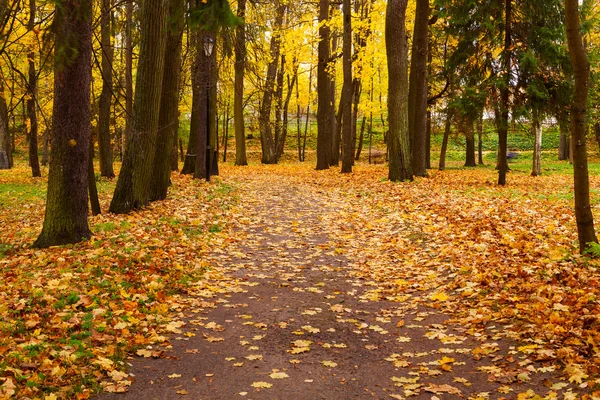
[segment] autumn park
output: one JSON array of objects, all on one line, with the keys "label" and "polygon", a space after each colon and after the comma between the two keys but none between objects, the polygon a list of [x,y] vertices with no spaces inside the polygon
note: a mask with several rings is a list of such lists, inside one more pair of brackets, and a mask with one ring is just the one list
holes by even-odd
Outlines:
[{"label": "autumn park", "polygon": [[310,2],[281,0],[0,0],[0,400],[120,399],[470,399],[600,399],[600,251],[595,226],[600,210],[600,6],[599,0],[317,0]]}]

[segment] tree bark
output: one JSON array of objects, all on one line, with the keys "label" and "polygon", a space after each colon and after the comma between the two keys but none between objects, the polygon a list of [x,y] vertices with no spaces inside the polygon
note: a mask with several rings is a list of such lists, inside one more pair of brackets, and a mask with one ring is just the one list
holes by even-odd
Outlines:
[{"label": "tree bark", "polygon": [[141,4],[141,40],[136,82],[136,89],[132,122],[132,130],[127,138],[126,148],[123,163],[109,210],[113,213],[121,214],[147,206],[149,201],[149,192],[158,128],[158,119],[160,108],[164,61],[168,5],[166,0],[156,0]]},{"label": "tree bark", "polygon": [[542,129],[540,121],[539,112],[537,111],[533,111],[532,120],[532,128],[535,138],[534,144],[533,155],[532,176],[537,176],[541,175],[541,157],[542,135]]},{"label": "tree bark", "polygon": [[128,0],[126,4],[126,16],[125,39],[125,45],[126,49],[125,54],[125,74],[126,104],[125,109],[125,133],[120,144],[122,157],[124,156],[127,139],[131,134],[132,129],[133,105],[133,40],[132,36],[133,16],[133,0]]},{"label": "tree bark", "polygon": [[184,0],[170,0],[169,9],[169,25],[167,29],[167,35],[161,97],[158,134],[156,145],[157,150],[154,160],[150,193],[150,201],[162,200],[166,199],[170,183],[172,151],[177,145],[176,139],[179,126],[179,85],[181,70],[182,35],[184,26],[185,8]]},{"label": "tree bark", "polygon": [[409,92],[408,112],[409,116],[409,133],[411,141],[413,172],[415,176],[427,176],[427,167],[426,158],[427,146],[426,129],[427,121],[426,117],[427,109],[427,57],[429,41],[428,36],[429,12],[429,0],[416,0],[416,9],[409,82],[410,87]]},{"label": "tree bark", "polygon": [[[247,165],[245,134],[245,129],[243,111],[244,77],[246,61],[246,52],[245,23],[237,26],[235,32],[235,63],[234,68],[235,72],[234,85],[234,126],[235,132],[236,154],[235,166],[243,166]],[[245,18],[246,6],[246,0],[238,0],[238,18]]]},{"label": "tree bark", "polygon": [[279,160],[283,154],[288,132],[289,106],[293,89],[296,84],[298,73],[297,64],[292,77],[290,81],[290,78],[288,74],[287,79],[288,80],[287,87],[287,91],[285,99],[283,105],[283,113],[282,130],[281,137],[277,145],[277,159]]},{"label": "tree bark", "polygon": [[408,127],[408,46],[406,40],[405,23],[407,0],[388,0],[386,13],[385,34],[388,65],[388,85],[389,89],[388,100],[388,120],[389,132],[388,136],[389,156],[389,180],[394,181],[413,181],[413,175],[409,134]]},{"label": "tree bark", "polygon": [[332,105],[330,100],[331,92],[331,78],[327,70],[330,60],[330,39],[331,31],[327,22],[329,19],[329,0],[319,0],[319,37],[318,50],[317,83],[318,104],[317,115],[317,157],[316,170],[322,170],[329,169],[331,162],[333,141],[332,123],[331,119],[332,113],[331,109]]},{"label": "tree bark", "polygon": [[194,179],[205,179],[210,180],[210,152],[212,148],[209,149],[210,143],[210,102],[210,89],[209,85],[210,75],[210,58],[205,55],[203,48],[203,42],[207,36],[212,37],[212,34],[203,30],[197,35],[196,50],[198,59],[197,74],[198,72],[199,92],[197,113],[197,133],[196,131],[197,139],[196,146],[194,150],[196,155],[194,169]]},{"label": "tree bark", "polygon": [[94,141],[92,135],[90,135],[89,146],[88,174],[88,193],[92,214],[94,216],[101,214],[101,209],[99,201],[94,168],[93,158],[94,148]]},{"label": "tree bark", "polygon": [[475,139],[473,127],[473,123],[470,116],[468,116],[463,119],[466,141],[466,154],[465,167],[472,167],[476,166],[475,155]]},{"label": "tree bark", "polygon": [[[206,113],[206,108],[202,100],[202,82],[201,78],[202,60],[202,51],[201,38],[198,32],[193,32],[190,39],[193,56],[191,71],[192,93],[192,106],[190,120],[190,128],[187,149],[181,174],[194,174],[196,166],[196,162],[198,146],[198,140],[200,129],[201,113]],[[205,153],[204,151],[198,156],[201,158],[200,163],[205,163]]]},{"label": "tree bark", "polygon": [[8,118],[8,109],[4,95],[3,79],[0,76],[0,169],[8,169],[12,168],[12,154],[9,131]]},{"label": "tree bark", "polygon": [[477,122],[478,144],[478,162],[479,166],[484,164],[483,157],[483,109],[480,114]]},{"label": "tree bark", "polygon": [[352,56],[351,52],[352,46],[351,2],[350,0],[343,0],[343,75],[344,79],[343,84],[343,98],[344,100],[342,108],[342,164],[341,173],[351,173],[353,164],[354,149],[352,141],[352,95],[353,91],[352,68]]},{"label": "tree bark", "polygon": [[500,119],[498,122],[498,135],[499,139],[498,154],[498,161],[497,165],[499,173],[498,181],[498,185],[506,185],[506,175],[509,170],[507,160],[507,143],[509,116],[510,84],[511,86],[511,59],[512,55],[511,46],[512,41],[511,36],[512,14],[512,0],[505,0],[505,37],[503,53],[503,65],[504,83],[501,89]]},{"label": "tree bark", "polygon": [[45,217],[42,232],[35,242],[34,247],[46,247],[74,243],[90,238],[91,234],[88,224],[88,180],[91,121],[90,102],[92,31],[91,26],[92,0],[63,0],[55,12],[55,65],[53,115],[51,149]]},{"label": "tree bark", "polygon": [[445,169],[446,163],[446,156],[448,143],[451,127],[452,116],[450,107],[447,104],[446,109],[446,117],[445,126],[442,144],[440,154],[439,165],[438,169],[441,171]]},{"label": "tree bark", "polygon": [[281,41],[280,32],[287,7],[284,3],[278,5],[270,46],[271,61],[268,65],[264,88],[263,97],[259,114],[259,124],[262,155],[261,162],[264,164],[274,164],[277,162],[276,151],[276,145],[272,130],[271,115],[272,103],[280,53]]},{"label": "tree bark", "polygon": [[[26,105],[29,122],[29,161],[33,177],[40,177],[41,175],[38,152],[38,125],[36,109],[37,99],[37,75],[35,63],[35,54],[32,50],[28,55],[28,97],[26,101]],[[29,10],[30,14],[28,24],[28,29],[31,33],[35,28],[36,0],[29,0]]]},{"label": "tree bark", "polygon": [[590,243],[598,243],[595,231],[592,211],[590,203],[588,166],[586,144],[586,127],[587,107],[590,73],[590,65],[583,45],[578,4],[578,0],[565,0],[565,17],[568,47],[575,80],[575,87],[571,109],[571,121],[570,130],[574,145],[573,154],[575,212],[579,243],[580,253],[585,253]]},{"label": "tree bark", "polygon": [[562,116],[559,120],[560,139],[558,153],[558,159],[562,161],[565,160],[569,160],[569,125],[568,118]]},{"label": "tree bark", "polygon": [[113,74],[113,60],[114,50],[111,43],[112,29],[112,0],[102,0],[101,9],[101,71],[103,84],[99,102],[98,137],[100,172],[101,176],[111,178],[115,176],[113,168],[113,155],[112,151],[110,127]]}]

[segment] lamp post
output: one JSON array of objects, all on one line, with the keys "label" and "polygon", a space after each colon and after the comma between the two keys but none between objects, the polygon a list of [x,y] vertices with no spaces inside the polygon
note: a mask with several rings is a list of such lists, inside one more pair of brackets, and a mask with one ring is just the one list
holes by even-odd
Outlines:
[{"label": "lamp post", "polygon": [[214,38],[210,35],[205,35],[203,39],[203,48],[206,61],[206,158],[205,162],[206,174],[206,181],[209,182],[211,174],[211,164],[210,131],[210,101],[211,79],[212,76],[211,71],[211,58],[214,47]]}]

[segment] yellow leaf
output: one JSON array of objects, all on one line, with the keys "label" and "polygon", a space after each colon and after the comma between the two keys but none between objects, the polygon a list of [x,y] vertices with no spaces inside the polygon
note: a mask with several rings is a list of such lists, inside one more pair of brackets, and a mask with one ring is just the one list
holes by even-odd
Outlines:
[{"label": "yellow leaf", "polygon": [[269,375],[271,379],[282,379],[289,378],[289,375],[283,372],[274,372]]},{"label": "yellow leaf", "polygon": [[327,367],[333,368],[337,366],[338,364],[332,361],[326,360],[328,361],[321,361],[322,364]]},{"label": "yellow leaf", "polygon": [[273,385],[269,383],[260,381],[258,382],[253,382],[251,386],[255,388],[271,388]]},{"label": "yellow leaf", "polygon": [[449,296],[444,292],[435,292],[437,293],[433,293],[430,297],[430,300],[435,301],[445,301],[449,299]]}]

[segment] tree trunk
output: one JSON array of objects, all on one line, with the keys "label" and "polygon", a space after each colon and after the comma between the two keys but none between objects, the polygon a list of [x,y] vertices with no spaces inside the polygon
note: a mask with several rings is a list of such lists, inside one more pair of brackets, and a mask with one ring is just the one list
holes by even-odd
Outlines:
[{"label": "tree trunk", "polygon": [[438,169],[441,171],[445,169],[446,161],[446,156],[449,137],[451,129],[452,114],[449,106],[446,106],[446,117],[444,133],[440,154],[439,165]]},{"label": "tree trunk", "polygon": [[163,200],[167,197],[168,187],[170,183],[172,150],[177,146],[176,138],[179,126],[179,84],[181,72],[181,62],[182,36],[184,25],[185,4],[184,0],[170,0],[169,9],[169,25],[167,31],[166,47],[164,60],[165,64],[163,74],[158,133],[156,144],[156,154],[154,160],[150,193],[150,201]]},{"label": "tree trunk", "polygon": [[300,162],[302,161],[301,144],[301,108],[299,100],[300,95],[299,94],[299,79],[298,81],[297,79],[295,88],[296,90],[296,100],[297,110],[296,114],[297,132],[297,141],[298,161]]},{"label": "tree trunk", "polygon": [[279,161],[278,150],[281,139],[282,133],[282,125],[283,103],[283,91],[285,72],[285,55],[281,53],[280,60],[280,65],[277,72],[276,83],[276,87],[274,95],[275,99],[274,116],[275,116],[274,123],[274,135],[276,150],[276,157]]},{"label": "tree trunk", "polygon": [[132,122],[132,130],[127,138],[126,148],[123,163],[109,210],[114,213],[126,213],[146,206],[149,201],[149,191],[158,132],[158,118],[160,109],[166,37],[166,23],[168,11],[168,5],[166,0],[156,0],[141,4],[141,41],[136,80],[136,89]]},{"label": "tree trunk", "polygon": [[360,100],[362,89],[362,84],[361,79],[353,78],[352,93],[352,117],[351,124],[352,136],[351,143],[353,166],[354,164],[355,155],[357,147],[357,130],[358,112]]},{"label": "tree trunk", "polygon": [[225,163],[227,160],[228,140],[229,138],[229,126],[230,122],[229,113],[229,102],[228,100],[224,119],[224,134],[223,145],[224,149],[223,154],[223,162]]},{"label": "tree trunk", "polygon": [[[236,152],[236,156],[235,165],[241,166],[248,165],[247,161],[246,150],[243,109],[244,79],[246,55],[245,23],[237,26],[235,32],[235,63],[234,68],[235,72],[234,85],[234,121]],[[245,18],[246,6],[246,0],[238,0],[238,18]]]},{"label": "tree trunk", "polygon": [[101,214],[101,209],[99,201],[94,168],[93,158],[94,148],[94,141],[92,135],[90,135],[89,146],[88,174],[88,192],[89,198],[92,214],[94,216]]},{"label": "tree trunk", "polygon": [[541,157],[542,135],[542,129],[541,125],[538,111],[533,111],[532,120],[532,128],[535,138],[533,153],[533,160],[532,171],[531,176],[537,176],[541,175]]},{"label": "tree trunk", "polygon": [[503,53],[503,72],[505,76],[504,80],[504,84],[501,88],[500,120],[498,122],[498,135],[499,139],[498,154],[498,161],[497,165],[499,173],[498,181],[498,185],[506,185],[506,175],[509,170],[507,160],[507,143],[509,116],[510,89],[512,72],[511,67],[511,59],[512,55],[511,46],[512,41],[511,36],[512,14],[512,0],[505,0],[505,39]]},{"label": "tree trunk", "polygon": [[113,159],[110,128],[112,91],[113,79],[113,56],[114,52],[111,41],[112,31],[112,0],[102,0],[101,9],[101,51],[102,55],[101,62],[101,71],[103,84],[99,102],[98,134],[98,138],[100,169],[101,176],[111,178],[115,176],[113,168]]},{"label": "tree trunk", "polygon": [[386,13],[385,34],[388,65],[388,85],[389,89],[388,100],[388,116],[389,132],[388,136],[389,156],[389,180],[394,181],[413,181],[413,175],[409,134],[408,127],[408,45],[406,41],[405,23],[407,0],[388,0]]},{"label": "tree trunk", "polygon": [[426,133],[427,91],[427,61],[428,43],[429,0],[416,0],[416,6],[415,23],[413,40],[409,83],[410,87],[409,92],[408,112],[409,116],[409,132],[411,141],[413,173],[417,176],[427,176],[426,152],[427,150]]},{"label": "tree trunk", "polygon": [[558,120],[560,135],[560,139],[558,153],[558,160],[569,160],[569,118],[567,113],[563,112],[558,115]]},{"label": "tree trunk", "polygon": [[210,73],[210,58],[204,54],[203,46],[203,42],[207,36],[212,37],[211,34],[205,31],[200,31],[197,37],[196,46],[196,51],[198,59],[197,67],[199,90],[198,105],[196,119],[197,117],[196,134],[196,146],[194,150],[196,155],[194,169],[194,179],[205,179],[210,180],[210,126],[210,89],[209,85]]},{"label": "tree trunk", "polygon": [[[26,101],[26,105],[29,122],[29,161],[33,177],[40,177],[41,175],[38,153],[38,125],[36,109],[37,99],[37,74],[35,64],[35,54],[32,50],[28,55],[28,89],[29,95]],[[28,29],[31,33],[35,28],[36,0],[29,0],[29,9],[30,15],[28,23]]]},{"label": "tree trunk", "polygon": [[484,164],[483,157],[483,110],[482,110],[479,117],[477,122],[478,144],[478,162],[479,166]]},{"label": "tree trunk", "polygon": [[570,130],[574,145],[573,154],[574,184],[575,212],[578,234],[580,253],[585,253],[590,243],[598,243],[594,227],[593,216],[590,203],[588,167],[586,144],[586,128],[587,107],[590,73],[590,65],[583,45],[577,0],[565,0],[565,17],[568,45],[575,81],[575,87],[571,109],[571,123]]},{"label": "tree trunk", "polygon": [[470,116],[463,118],[466,141],[466,157],[464,167],[472,167],[476,166],[475,155],[475,139],[473,127],[473,123],[470,118]]},{"label": "tree trunk", "polygon": [[272,132],[271,113],[272,103],[279,59],[281,43],[280,30],[282,26],[287,6],[282,2],[278,7],[271,40],[270,47],[271,62],[268,64],[263,97],[259,114],[259,124],[262,155],[261,162],[264,164],[274,164],[277,162],[276,151],[276,143]]},{"label": "tree trunk", "polygon": [[9,131],[8,118],[8,110],[4,94],[3,78],[0,77],[0,169],[8,169],[12,168],[12,154]]},{"label": "tree trunk", "polygon": [[126,49],[125,54],[125,65],[126,63],[125,72],[126,105],[125,120],[125,134],[120,145],[121,145],[121,153],[124,157],[127,138],[131,135],[133,119],[133,47],[132,29],[133,23],[133,0],[128,0],[126,4],[126,16],[125,39],[125,45]]},{"label": "tree trunk", "polygon": [[[330,166],[338,166],[340,161],[341,149],[341,131],[338,131],[338,121],[336,117],[336,110],[335,106],[336,102],[336,77],[334,73],[328,75],[330,80],[329,89],[329,103],[328,105],[329,109],[331,129],[331,155]],[[338,41],[338,36],[330,32],[331,40],[331,44],[330,55],[337,53]],[[336,60],[330,60],[330,71],[336,71]]]},{"label": "tree trunk", "polygon": [[328,24],[329,16],[329,0],[319,0],[319,35],[318,50],[317,83],[318,104],[317,115],[317,159],[316,170],[322,170],[329,169],[332,157],[332,143],[333,137],[331,116],[332,114],[331,109],[332,105],[330,100],[331,92],[331,78],[327,70],[330,60],[330,37],[331,31]]},{"label": "tree trunk", "polygon": [[56,51],[55,56],[55,65],[53,115],[51,149],[45,217],[42,232],[33,245],[41,248],[78,242],[90,238],[91,234],[88,224],[88,181],[91,122],[90,102],[92,31],[91,26],[92,0],[63,0],[61,6],[56,8],[54,28],[55,36],[54,44],[56,49],[63,49],[67,53]]},{"label": "tree trunk", "polygon": [[351,173],[353,163],[354,149],[352,141],[352,96],[353,90],[352,67],[352,56],[351,52],[352,46],[351,2],[350,0],[343,0],[343,79],[343,96],[344,100],[342,108],[342,164],[341,173]]},{"label": "tree trunk", "polygon": [[295,85],[297,80],[297,74],[298,70],[296,65],[291,81],[289,75],[288,75],[287,79],[288,80],[287,87],[287,91],[285,99],[283,105],[283,112],[282,131],[280,139],[277,144],[277,159],[279,160],[283,154],[288,132],[288,125],[289,105],[293,91]]},{"label": "tree trunk", "polygon": [[362,151],[364,139],[364,134],[366,123],[366,118],[367,117],[363,116],[361,124],[360,134],[358,138],[358,139],[357,149],[355,159],[357,162],[360,158],[360,156]]},{"label": "tree trunk", "polygon": [[333,148],[332,165],[338,165],[341,157],[342,128],[343,126],[342,120],[343,112],[343,108],[345,103],[344,92],[342,88],[342,90],[337,110],[337,114],[335,114],[335,129],[333,139]]},{"label": "tree trunk", "polygon": [[[206,108],[203,104],[202,95],[202,82],[201,78],[202,60],[202,50],[201,38],[198,32],[191,33],[191,44],[193,55],[193,60],[191,68],[192,96],[192,106],[190,120],[190,128],[188,141],[188,145],[183,166],[180,174],[194,174],[196,166],[196,162],[198,146],[198,136],[199,136],[202,113],[206,113]],[[205,150],[198,156],[201,158],[200,163],[205,162]]]}]

